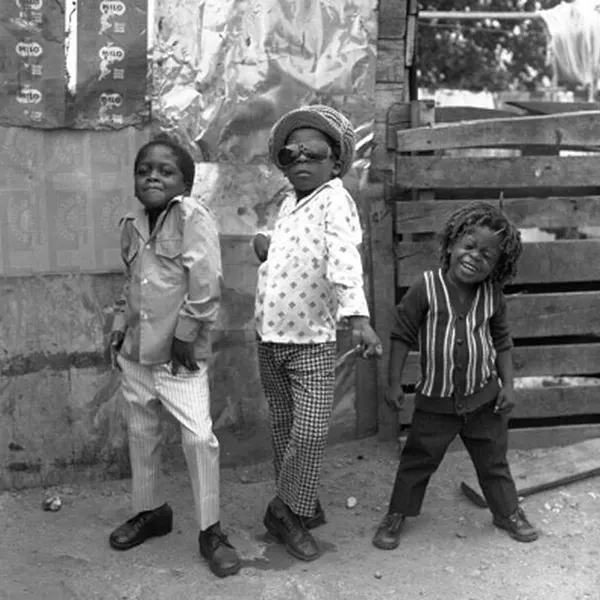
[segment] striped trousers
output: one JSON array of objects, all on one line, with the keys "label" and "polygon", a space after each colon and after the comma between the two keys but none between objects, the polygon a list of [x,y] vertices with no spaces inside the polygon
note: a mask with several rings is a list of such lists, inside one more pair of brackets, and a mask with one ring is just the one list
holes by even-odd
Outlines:
[{"label": "striped trousers", "polygon": [[122,393],[127,405],[127,420],[129,439],[129,450],[132,469],[132,504],[135,513],[156,508],[166,501],[159,489],[161,469],[160,447],[163,440],[161,411],[164,407],[180,424],[183,449],[190,475],[196,516],[200,529],[204,530],[219,520],[220,483],[219,460],[219,443],[213,432],[210,411],[210,397],[206,361],[198,361],[199,371],[189,372],[182,368],[176,376],[172,375],[170,365],[142,365],[119,356],[118,363],[122,371]]},{"label": "striped trousers", "polygon": [[277,496],[290,507],[292,511],[301,516],[312,517],[315,509],[322,462],[334,400],[336,343],[308,344],[283,344],[259,342],[258,351],[260,379],[268,402]]}]

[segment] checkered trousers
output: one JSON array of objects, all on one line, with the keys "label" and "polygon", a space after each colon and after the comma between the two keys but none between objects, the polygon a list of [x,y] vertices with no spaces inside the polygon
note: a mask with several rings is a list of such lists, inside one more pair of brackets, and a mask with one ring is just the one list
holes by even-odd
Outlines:
[{"label": "checkered trousers", "polygon": [[277,496],[282,500],[297,514],[303,516],[312,516],[315,509],[322,461],[333,406],[335,385],[335,366],[336,346],[335,342],[315,344],[285,344],[258,342],[259,369],[262,385],[268,402]]}]

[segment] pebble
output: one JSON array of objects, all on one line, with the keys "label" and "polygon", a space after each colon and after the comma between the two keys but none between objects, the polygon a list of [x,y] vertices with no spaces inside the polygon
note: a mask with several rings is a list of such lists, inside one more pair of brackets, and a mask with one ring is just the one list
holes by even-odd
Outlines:
[{"label": "pebble", "polygon": [[346,501],[346,507],[349,509],[356,507],[357,503],[358,503],[356,498],[352,496],[350,497],[348,497]]},{"label": "pebble", "polygon": [[62,505],[62,501],[58,495],[54,495],[45,499],[42,504],[43,510],[53,512],[59,511]]},{"label": "pebble", "polygon": [[374,573],[374,577],[377,579],[381,579],[382,577],[382,573],[378,571]]}]

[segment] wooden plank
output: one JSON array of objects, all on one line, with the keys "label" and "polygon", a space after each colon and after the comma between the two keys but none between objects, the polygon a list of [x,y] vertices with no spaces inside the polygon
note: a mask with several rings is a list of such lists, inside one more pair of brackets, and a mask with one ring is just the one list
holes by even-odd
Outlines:
[{"label": "wooden plank", "polygon": [[[588,344],[558,344],[543,346],[531,346],[515,347],[514,354],[515,377],[544,376],[572,376],[583,375],[590,376],[600,372],[600,344],[596,343]],[[419,356],[417,352],[411,352],[407,358],[403,378],[406,385],[416,383],[420,377]]]},{"label": "wooden plank", "polygon": [[[510,415],[512,419],[527,419],[600,414],[600,386],[588,385],[586,386],[562,386],[527,388],[520,388],[516,390],[516,396],[518,400],[518,404]],[[415,394],[406,394],[405,402],[399,415],[401,424],[407,424],[411,422],[414,409]]]},{"label": "wooden plank", "polygon": [[[510,467],[519,495],[527,488],[552,486],[552,482],[579,474],[600,470],[600,437],[548,450],[541,454],[527,454],[521,453],[510,460]],[[465,483],[473,490],[479,493],[483,500],[483,496],[474,469],[470,476],[465,479]]]},{"label": "wooden plank", "polygon": [[513,111],[466,106],[436,106],[436,123],[450,123],[474,120],[485,119],[512,118],[519,116]]},{"label": "wooden plank", "polygon": [[568,102],[546,101],[506,101],[504,104],[524,110],[533,115],[549,115],[569,112],[592,111],[596,111],[600,110],[600,104],[595,102]]},{"label": "wooden plank", "polygon": [[396,300],[396,291],[393,283],[395,276],[393,226],[394,216],[392,210],[393,204],[384,200],[389,192],[389,185],[378,186],[379,193],[373,195],[370,205],[369,221],[371,256],[371,282],[374,326],[383,344],[384,354],[383,360],[377,361],[377,390],[371,398],[378,401],[379,409],[378,417],[379,435],[382,439],[391,439],[396,437],[397,423],[390,411],[381,400],[387,376],[387,360],[389,356],[389,342]]},{"label": "wooden plank", "polygon": [[562,446],[579,442],[588,439],[592,439],[600,437],[600,424],[591,424],[587,425],[572,425],[545,427],[511,429],[509,432],[509,449],[528,449],[550,447]]},{"label": "wooden plank", "polygon": [[[375,292],[381,289],[387,290],[389,294],[394,294],[393,286],[388,283],[382,289],[381,276],[393,277],[393,265],[392,273],[382,274],[373,268],[373,260],[381,260],[375,252],[380,249],[374,245],[373,235],[377,236],[375,242],[379,241],[381,232],[377,227],[378,223],[373,219],[374,204],[381,202],[384,191],[383,184],[372,184],[366,186],[361,194],[357,198],[357,204],[360,210],[361,220],[365,225],[364,237],[365,245],[364,267],[367,280],[366,290],[370,309],[375,326],[380,315]],[[356,438],[359,439],[375,434],[378,428],[379,414],[379,406],[378,393],[379,385],[378,360],[355,360],[355,398],[356,420]]]},{"label": "wooden plank", "polygon": [[[564,240],[524,244],[524,249],[518,267],[518,273],[513,283],[518,284],[583,282],[588,281],[598,281],[600,277],[597,261],[600,250],[600,240]],[[439,247],[436,241],[399,242],[396,247],[396,256],[398,260],[397,283],[398,287],[408,287],[426,270],[439,267]]]},{"label": "wooden plank", "polygon": [[546,116],[533,116],[478,120],[459,123],[439,124],[434,127],[413,129],[398,132],[398,150],[402,152],[415,152],[454,149],[479,148],[522,148],[544,146],[550,146],[556,150],[574,149],[588,146],[597,148],[600,137],[600,111],[590,112],[580,112]]},{"label": "wooden plank", "polygon": [[[551,228],[600,226],[600,196],[521,198],[505,199],[501,202],[497,200],[485,200],[485,202],[501,206],[513,223],[520,228]],[[450,214],[475,200],[437,200],[416,203],[410,202],[399,202],[396,209],[397,217],[396,225],[397,233],[406,234],[441,231]]]},{"label": "wooden plank", "polygon": [[396,149],[396,130],[410,127],[411,123],[411,103],[402,103],[396,102],[389,107],[387,114],[386,149],[391,151]]},{"label": "wooden plank", "polygon": [[378,13],[378,39],[404,39],[406,35],[407,9],[407,4],[408,0],[379,0],[377,7]]},{"label": "wooden plank", "polygon": [[377,44],[376,77],[376,81],[383,83],[404,81],[405,69],[404,63],[405,49],[405,45],[404,40],[400,40],[378,39]]},{"label": "wooden plank", "polygon": [[402,189],[482,189],[519,190],[523,188],[600,188],[600,170],[598,166],[598,156],[553,156],[477,157],[411,156],[397,155],[396,160],[396,185]]},{"label": "wooden plank", "polygon": [[509,323],[515,338],[526,338],[572,336],[600,336],[600,292],[596,291],[586,292],[552,293],[548,294],[516,294],[507,296]]},{"label": "wooden plank", "polygon": [[[538,427],[516,428],[510,429],[509,434],[509,449],[514,450],[528,450],[538,448],[542,448],[562,446],[600,437],[600,424],[584,425],[544,426]],[[464,451],[464,446],[459,438],[456,438],[449,447],[449,452]],[[406,432],[399,438],[402,443],[406,440]]]}]

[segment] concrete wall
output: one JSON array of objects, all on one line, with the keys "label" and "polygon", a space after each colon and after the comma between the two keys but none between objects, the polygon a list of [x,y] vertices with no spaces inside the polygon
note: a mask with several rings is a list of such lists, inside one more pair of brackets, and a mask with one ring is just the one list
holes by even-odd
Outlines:
[{"label": "concrete wall", "polygon": [[[93,478],[128,476],[129,468],[126,446],[126,428],[121,412],[118,374],[106,370],[102,354],[104,329],[111,306],[123,283],[120,274],[70,274],[1,278],[0,283],[0,490]],[[248,239],[242,235],[222,238],[225,282],[221,322],[214,336],[214,353],[212,369],[212,412],[218,437],[221,441],[223,463],[230,464],[267,457],[270,452],[266,406],[258,378],[255,353],[256,347],[252,330],[253,295],[249,293],[256,271],[248,252]],[[332,438],[353,437],[355,424],[353,370],[347,367],[339,369],[339,382]],[[168,420],[165,428],[168,456],[180,460],[178,427]],[[345,348],[348,342],[342,333],[341,345]]]}]

